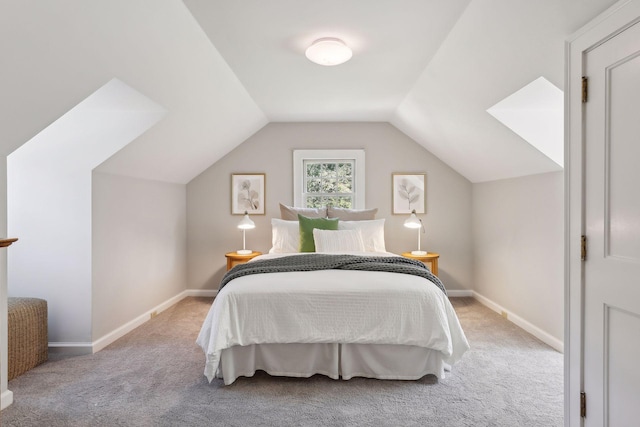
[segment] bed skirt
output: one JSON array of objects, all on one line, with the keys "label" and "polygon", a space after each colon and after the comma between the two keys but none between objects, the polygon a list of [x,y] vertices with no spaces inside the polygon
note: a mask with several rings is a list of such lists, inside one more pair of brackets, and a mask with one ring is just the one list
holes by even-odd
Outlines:
[{"label": "bed skirt", "polygon": [[222,351],[220,364],[215,377],[223,379],[226,385],[232,384],[239,376],[252,377],[256,370],[262,370],[273,376],[302,377],[309,377],[315,374],[321,374],[331,378],[348,380],[354,377],[400,380],[417,380],[428,374],[432,374],[443,379],[445,370],[450,368],[443,362],[441,352],[417,346],[376,344],[348,344],[320,343],[300,344],[292,343],[290,344],[264,344],[232,347]]}]

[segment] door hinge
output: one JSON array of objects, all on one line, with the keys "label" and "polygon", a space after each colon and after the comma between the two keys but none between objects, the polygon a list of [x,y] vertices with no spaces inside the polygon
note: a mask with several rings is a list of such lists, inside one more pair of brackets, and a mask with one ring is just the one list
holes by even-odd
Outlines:
[{"label": "door hinge", "polygon": [[585,261],[587,256],[587,239],[585,235],[582,235],[581,238],[581,247],[580,251],[581,261]]},{"label": "door hinge", "polygon": [[586,394],[585,392],[581,392],[580,395],[580,414],[581,418],[585,418],[586,416]]},{"label": "door hinge", "polygon": [[586,103],[588,99],[588,77],[584,76],[582,78],[582,103]]}]

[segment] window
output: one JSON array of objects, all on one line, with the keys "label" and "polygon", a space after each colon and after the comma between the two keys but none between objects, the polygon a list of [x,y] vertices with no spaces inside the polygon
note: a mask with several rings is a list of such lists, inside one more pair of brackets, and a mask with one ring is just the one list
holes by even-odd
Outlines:
[{"label": "window", "polygon": [[294,150],[294,205],[298,207],[313,207],[332,206],[344,208],[363,209],[365,205],[364,196],[365,192],[364,183],[364,150]]},{"label": "window", "polygon": [[355,161],[345,159],[343,160],[303,160],[303,202],[306,207],[314,207],[333,206],[345,208],[350,208],[354,205],[353,200],[354,179],[353,172]]}]

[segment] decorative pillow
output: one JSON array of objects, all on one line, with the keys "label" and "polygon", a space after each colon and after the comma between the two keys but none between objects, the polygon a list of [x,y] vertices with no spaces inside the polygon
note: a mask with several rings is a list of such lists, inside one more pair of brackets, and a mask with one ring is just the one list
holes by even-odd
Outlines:
[{"label": "decorative pillow", "polygon": [[352,209],[348,209],[328,206],[327,210],[328,218],[339,218],[340,220],[347,221],[374,220],[377,212],[378,208],[360,210]]},{"label": "decorative pillow", "polygon": [[370,252],[386,252],[384,233],[384,225],[385,219],[378,219],[376,220],[352,221],[340,221],[338,229],[343,230],[360,230],[365,247],[365,251]]},{"label": "decorative pillow", "polygon": [[304,208],[292,207],[284,205],[280,202],[281,219],[285,220],[289,220],[298,221],[298,213],[308,218],[327,218],[327,211],[325,207],[321,208]]},{"label": "decorative pillow", "polygon": [[299,248],[300,241],[299,222],[297,221],[287,221],[275,218],[272,218],[271,222],[272,226],[272,247],[269,251],[269,253],[297,253]]},{"label": "decorative pillow", "polygon": [[332,230],[337,230],[339,219],[313,218],[309,218],[299,214],[298,213],[300,236],[299,252],[315,252],[315,246],[313,234],[313,229]]},{"label": "decorative pillow", "polygon": [[364,244],[360,230],[328,230],[314,229],[313,232],[316,252],[337,252],[341,253],[350,252],[364,252],[365,250]]}]

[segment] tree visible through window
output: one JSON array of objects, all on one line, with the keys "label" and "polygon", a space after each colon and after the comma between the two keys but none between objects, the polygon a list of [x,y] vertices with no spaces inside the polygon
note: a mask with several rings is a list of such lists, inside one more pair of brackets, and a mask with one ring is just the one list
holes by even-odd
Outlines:
[{"label": "tree visible through window", "polygon": [[341,160],[337,161],[323,160],[308,160],[304,162],[304,192],[303,196],[306,207],[316,207],[331,206],[345,208],[352,208],[354,196],[354,160]]},{"label": "tree visible through window", "polygon": [[300,207],[309,207],[313,208],[329,206],[354,209],[364,209],[365,202],[364,198],[365,190],[364,179],[365,175],[364,150],[342,150],[294,150],[294,205]]}]

